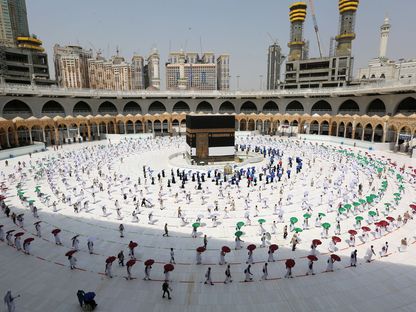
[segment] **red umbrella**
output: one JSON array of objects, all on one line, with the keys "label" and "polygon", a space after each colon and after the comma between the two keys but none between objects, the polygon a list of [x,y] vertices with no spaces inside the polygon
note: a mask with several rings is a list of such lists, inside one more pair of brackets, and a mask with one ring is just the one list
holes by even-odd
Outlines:
[{"label": "red umbrella", "polygon": [[389,225],[389,223],[387,221],[383,220],[379,222],[378,221],[378,226],[381,227],[385,227]]},{"label": "red umbrella", "polygon": [[308,255],[307,258],[312,261],[316,261],[319,259],[314,255]]},{"label": "red umbrella", "polygon": [[317,246],[322,244],[322,241],[318,239],[314,239],[312,242],[313,245]]},{"label": "red umbrella", "polygon": [[277,250],[278,250],[279,247],[277,246],[279,245],[273,244],[269,246],[269,249],[273,252]]},{"label": "red umbrella", "polygon": [[53,229],[51,233],[55,235],[61,232],[61,230],[59,229],[54,229],[54,231]]},{"label": "red umbrella", "polygon": [[16,237],[19,237],[24,235],[26,233],[22,232],[19,232],[13,235]]},{"label": "red umbrella", "polygon": [[64,255],[68,257],[71,256],[76,252],[78,251],[76,250],[71,250],[69,251]]},{"label": "red umbrella", "polygon": [[292,259],[287,259],[285,263],[286,265],[286,267],[291,268],[293,268],[295,265],[295,261]]},{"label": "red umbrella", "polygon": [[341,242],[342,241],[341,238],[337,237],[338,236],[333,236],[332,238],[332,242],[333,241],[337,243]]},{"label": "red umbrella", "polygon": [[174,268],[173,264],[165,264],[164,266],[164,270],[168,272],[173,271],[174,269]]},{"label": "red umbrella", "polygon": [[201,246],[197,248],[196,251],[201,253],[205,251],[207,249],[205,247]]},{"label": "red umbrella", "polygon": [[386,219],[391,222],[393,222],[395,219],[393,217],[389,216],[386,218]]},{"label": "red umbrella", "polygon": [[410,207],[411,208],[414,210],[416,210],[416,204],[411,204]]},{"label": "red umbrella", "polygon": [[130,261],[127,261],[126,265],[129,267],[133,266],[135,264],[136,260],[132,259],[128,260]]},{"label": "red umbrella", "polygon": [[130,242],[132,243],[129,243],[128,247],[131,249],[133,249],[137,247],[139,245],[135,242]]},{"label": "red umbrella", "polygon": [[0,195],[0,200],[3,200],[7,198],[3,195]]},{"label": "red umbrella", "polygon": [[116,257],[115,256],[111,256],[106,259],[106,263],[111,263],[115,261],[116,259]]},{"label": "red umbrella", "polygon": [[355,236],[357,233],[357,231],[353,230],[349,230],[348,233],[353,236]]},{"label": "red umbrella", "polygon": [[149,259],[145,261],[144,264],[146,266],[150,266],[154,264],[155,260],[151,259]]},{"label": "red umbrella", "polygon": [[255,250],[256,248],[257,247],[253,244],[251,244],[247,246],[247,249],[251,251]]},{"label": "red umbrella", "polygon": [[341,259],[338,255],[334,254],[332,254],[331,257],[334,261],[339,261],[337,262],[341,261]]},{"label": "red umbrella", "polygon": [[227,246],[223,246],[222,249],[222,250],[224,253],[228,253],[232,250]]},{"label": "red umbrella", "polygon": [[24,240],[24,244],[29,243],[35,240],[33,239],[35,238],[30,237],[32,238],[28,238]]}]

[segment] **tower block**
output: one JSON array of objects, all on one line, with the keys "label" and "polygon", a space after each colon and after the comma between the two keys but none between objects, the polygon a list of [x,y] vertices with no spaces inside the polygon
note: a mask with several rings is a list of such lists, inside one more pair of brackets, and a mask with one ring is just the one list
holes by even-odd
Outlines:
[{"label": "tower block", "polygon": [[336,55],[339,56],[351,56],[352,48],[352,41],[356,38],[355,29],[355,25],[356,13],[359,4],[359,0],[339,0],[339,10],[340,16],[339,29],[339,33],[336,37],[337,44]]},{"label": "tower block", "polygon": [[291,24],[290,42],[287,44],[290,49],[288,60],[291,61],[295,61],[303,59],[304,55],[303,56],[305,42],[303,36],[304,27],[304,23],[307,13],[307,4],[304,2],[294,2],[289,8],[290,12],[289,13],[289,17]]}]

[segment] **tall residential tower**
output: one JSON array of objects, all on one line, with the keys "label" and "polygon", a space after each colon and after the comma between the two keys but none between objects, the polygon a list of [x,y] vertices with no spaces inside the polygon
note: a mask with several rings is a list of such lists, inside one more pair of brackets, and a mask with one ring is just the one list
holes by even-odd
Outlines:
[{"label": "tall residential tower", "polygon": [[306,18],[307,12],[307,6],[305,2],[296,2],[291,5],[289,9],[290,11],[289,16],[291,25],[290,34],[290,41],[287,46],[290,48],[289,57],[289,61],[294,61],[298,60],[303,59],[304,55],[304,50],[305,42],[303,36],[304,26],[304,22]]},{"label": "tall residential tower", "polygon": [[359,0],[340,0],[338,5],[340,17],[339,26],[339,33],[335,38],[337,42],[336,55],[339,56],[351,56],[352,52],[352,41],[356,38],[355,29],[356,12],[359,4]]},{"label": "tall residential tower", "polygon": [[282,61],[284,58],[281,53],[281,48],[279,44],[275,43],[269,46],[268,51],[267,76],[267,89],[270,90],[274,90],[279,88],[280,81],[281,67]]}]

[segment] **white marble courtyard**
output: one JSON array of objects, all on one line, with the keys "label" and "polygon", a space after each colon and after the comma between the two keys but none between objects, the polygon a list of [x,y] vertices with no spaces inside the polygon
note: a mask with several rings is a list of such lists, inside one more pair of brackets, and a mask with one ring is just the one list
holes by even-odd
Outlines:
[{"label": "white marble courtyard", "polygon": [[[96,292],[97,311],[412,311],[416,310],[415,288],[416,284],[416,222],[410,205],[416,202],[416,181],[413,175],[416,161],[402,155],[331,145],[320,146],[315,143],[259,136],[239,139],[240,143],[269,147],[283,151],[282,167],[289,170],[288,157],[293,157],[291,179],[284,173],[281,181],[266,182],[266,174],[260,179],[259,175],[270,161],[269,157],[254,165],[257,184],[249,187],[244,173],[238,188],[228,175],[227,182],[213,181],[215,171],[205,175],[199,191],[197,185],[196,170],[184,169],[188,179],[183,190],[181,181],[168,159],[169,155],[186,150],[183,138],[110,142],[105,141],[65,146],[61,149],[11,159],[7,167],[1,162],[3,187],[1,193],[13,213],[24,214],[23,228],[1,212],[0,221],[4,233],[11,230],[14,245],[14,234],[22,232],[22,241],[33,236],[29,255],[0,240],[0,295],[9,290],[22,296],[16,300],[16,311],[81,311],[75,294],[79,289]],[[132,280],[126,280],[126,267],[119,267],[117,259],[112,266],[112,279],[104,274],[106,259],[123,251],[127,262],[129,255],[128,245],[130,241],[137,242],[135,264],[131,267]],[[171,273],[172,300],[162,299],[163,268],[170,260],[170,248],[174,248],[176,265]],[[246,246],[255,244],[252,282],[244,282],[247,257]],[[71,238],[78,234],[79,250],[73,255],[77,258],[76,269],[72,270],[65,254],[73,248]],[[226,265],[219,264],[222,245],[232,250],[224,256],[231,268],[232,283],[224,284]],[[262,270],[271,244],[279,245],[272,262],[268,262],[268,280],[262,280]],[[315,251],[314,276],[306,275],[313,239],[322,241]],[[202,246],[204,234],[208,239],[207,250],[202,253],[202,264],[196,264],[196,248]],[[236,224],[242,222],[242,249],[235,250]],[[144,261],[154,258],[149,281],[144,280]],[[294,259],[293,278],[286,278],[286,259]],[[330,255],[337,254],[342,260],[334,263],[334,272],[327,272]],[[204,284],[207,268],[212,267],[213,286]],[[291,241],[295,232],[290,229],[299,229],[297,250],[293,251]],[[357,267],[350,267],[350,255],[357,249]],[[192,238],[192,225],[200,217],[197,238]],[[60,229],[61,246],[55,244],[53,229]],[[295,157],[301,157],[303,166],[300,173],[296,173]],[[367,264],[367,254],[372,244],[375,254]],[[262,248],[261,232],[271,233]],[[34,224],[40,220],[41,237],[37,237]],[[143,197],[151,203],[152,207],[140,207]],[[88,239],[94,243],[93,254],[89,253],[87,246]],[[381,257],[382,248],[388,241],[389,247],[385,257]],[[123,239],[118,232],[120,222],[125,228]],[[351,241],[350,230],[356,230],[355,245]],[[37,209],[39,217],[34,217],[30,199]],[[163,237],[165,223],[168,223],[169,237]],[[342,240],[334,246],[331,242],[334,235]],[[290,233],[283,239],[283,229],[286,224]],[[73,203],[78,203],[79,213],[74,212]],[[403,238],[407,238],[407,248],[401,245]],[[18,161],[26,163],[19,172]],[[324,226],[325,222],[330,225],[326,235]],[[142,166],[147,166],[145,179]],[[338,220],[341,233],[336,233]],[[172,183],[171,168],[176,182]],[[183,218],[178,218],[179,206]],[[357,190],[362,183],[362,194]],[[265,221],[260,227],[259,218]]]}]

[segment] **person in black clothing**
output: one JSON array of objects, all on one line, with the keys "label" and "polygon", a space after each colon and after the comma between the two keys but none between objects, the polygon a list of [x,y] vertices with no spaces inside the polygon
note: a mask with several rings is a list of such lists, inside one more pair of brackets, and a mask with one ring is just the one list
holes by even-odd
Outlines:
[{"label": "person in black clothing", "polygon": [[170,292],[171,290],[172,292],[172,288],[170,288],[168,283],[169,282],[165,281],[162,286],[162,292],[163,290],[162,298],[165,298],[165,294],[167,293],[169,301],[171,299]]},{"label": "person in black clothing", "polygon": [[117,257],[118,257],[119,266],[124,266],[124,255],[123,251],[120,251],[120,252]]},{"label": "person in black clothing", "polygon": [[166,237],[170,236],[168,234],[168,225],[169,224],[165,223],[164,230],[164,234],[161,236]]}]

